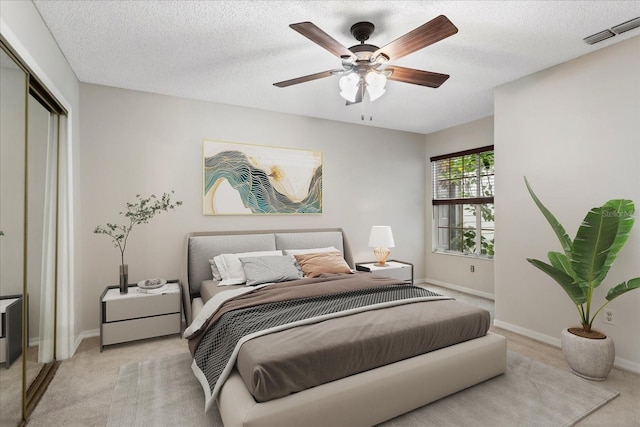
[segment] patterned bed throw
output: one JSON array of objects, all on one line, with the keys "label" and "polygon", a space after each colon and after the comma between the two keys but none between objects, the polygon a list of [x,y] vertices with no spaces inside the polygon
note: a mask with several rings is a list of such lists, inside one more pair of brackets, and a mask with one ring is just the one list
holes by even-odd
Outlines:
[{"label": "patterned bed throw", "polygon": [[194,369],[201,382],[206,381],[207,386],[203,383],[207,395],[206,410],[210,407],[224,381],[232,369],[240,347],[244,341],[255,337],[308,323],[359,312],[370,309],[374,306],[386,306],[409,303],[413,300],[440,299],[441,296],[428,290],[408,284],[393,284],[383,286],[274,302],[235,309],[224,313],[204,334],[194,354]]}]

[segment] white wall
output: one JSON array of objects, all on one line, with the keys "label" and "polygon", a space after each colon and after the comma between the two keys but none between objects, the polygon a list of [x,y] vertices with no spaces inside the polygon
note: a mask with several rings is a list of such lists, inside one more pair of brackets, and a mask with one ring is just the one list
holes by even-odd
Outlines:
[{"label": "white wall", "polygon": [[[527,257],[545,259],[548,251],[561,249],[555,236],[527,192],[523,180],[525,175],[539,197],[565,227],[572,238],[588,209],[614,198],[631,198],[640,209],[640,37],[636,37],[585,56],[499,87],[495,93],[496,211],[497,216],[495,274],[496,324],[557,345],[562,328],[580,323],[578,313],[570,300],[555,282],[526,262]],[[604,325],[600,315],[593,326],[612,337],[616,345],[617,365],[640,372],[640,291],[636,290],[615,300],[608,306],[616,312],[616,326]],[[594,302],[603,302],[607,290],[622,281],[640,276],[640,220],[636,224],[631,236],[602,286],[595,291]]]},{"label": "white wall", "polygon": [[[427,166],[426,193],[426,227],[425,234],[426,256],[425,281],[435,284],[490,298],[494,297],[494,267],[493,260],[485,258],[453,255],[434,252],[433,239],[433,211],[431,204],[433,189],[430,162],[430,157],[486,146],[493,144],[493,116],[485,118],[434,133],[426,135],[426,158],[425,162]],[[470,271],[471,264],[475,266],[475,272]]]},{"label": "white wall", "polygon": [[[81,83],[82,193],[81,218],[79,229],[83,259],[78,295],[81,300],[82,331],[98,329],[98,299],[105,286],[116,283],[118,276],[119,252],[106,236],[93,234],[95,225],[120,221],[119,211],[139,193],[144,196],[175,190],[175,197],[185,203],[178,210],[157,216],[148,224],[133,229],[125,255],[131,283],[153,277],[178,278],[182,268],[185,236],[190,231],[247,229],[341,227],[345,230],[356,261],[373,261],[372,249],[366,246],[371,225],[391,225],[397,246],[392,249],[392,257],[416,263],[416,278],[424,275],[424,208],[425,156],[423,135],[348,124]],[[323,215],[222,216],[202,216],[202,142],[207,139],[323,151]]]}]

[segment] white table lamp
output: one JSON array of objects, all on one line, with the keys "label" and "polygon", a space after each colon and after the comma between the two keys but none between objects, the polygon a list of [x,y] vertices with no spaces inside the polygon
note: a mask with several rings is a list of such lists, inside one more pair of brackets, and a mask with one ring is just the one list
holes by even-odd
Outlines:
[{"label": "white table lamp", "polygon": [[395,246],[391,226],[373,226],[370,233],[368,246],[375,248],[374,253],[378,262],[375,264],[378,266],[387,266],[386,261],[390,253],[389,249]]}]

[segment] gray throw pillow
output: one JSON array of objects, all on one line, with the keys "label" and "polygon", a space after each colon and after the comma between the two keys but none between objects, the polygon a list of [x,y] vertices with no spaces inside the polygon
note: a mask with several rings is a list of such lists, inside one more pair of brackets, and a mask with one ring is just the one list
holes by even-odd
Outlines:
[{"label": "gray throw pillow", "polygon": [[247,286],[253,286],[265,283],[282,282],[284,281],[295,280],[302,278],[302,272],[298,269],[295,257],[290,255],[283,256],[246,257],[240,258],[246,279]]}]

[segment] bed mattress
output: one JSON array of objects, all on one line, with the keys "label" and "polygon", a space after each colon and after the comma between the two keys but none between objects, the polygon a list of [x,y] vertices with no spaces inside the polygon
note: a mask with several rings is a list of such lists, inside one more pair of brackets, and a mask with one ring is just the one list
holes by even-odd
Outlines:
[{"label": "bed mattress", "polygon": [[245,285],[218,286],[219,281],[211,280],[207,280],[202,282],[200,289],[200,295],[204,304],[207,302],[217,294],[224,291],[228,290],[241,288],[245,286]]}]

